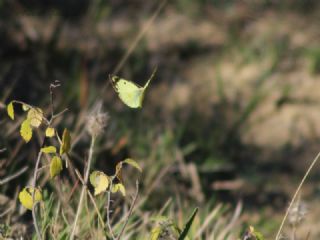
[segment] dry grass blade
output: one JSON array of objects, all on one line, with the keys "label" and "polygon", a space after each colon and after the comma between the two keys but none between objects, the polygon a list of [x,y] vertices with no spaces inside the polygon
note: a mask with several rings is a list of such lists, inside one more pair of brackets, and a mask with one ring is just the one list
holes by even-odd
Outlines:
[{"label": "dry grass blade", "polygon": [[308,176],[315,165],[320,157],[320,152],[319,152],[310,165],[308,169],[303,177],[294,194],[292,199],[291,200],[288,208],[282,221],[276,236],[275,239],[278,240],[280,239],[281,232],[285,222],[292,207],[298,195],[307,177]]},{"label": "dry grass blade", "polygon": [[123,234],[126,227],[129,221],[129,219],[132,213],[138,196],[139,190],[139,184],[137,180],[136,183],[136,192],[133,198],[133,200],[129,210],[128,214],[126,218],[126,221],[123,226],[117,238],[116,239],[116,240],[120,240],[122,235]]},{"label": "dry grass blade", "polygon": [[242,208],[242,204],[243,205],[241,201],[237,203],[237,205],[232,218],[229,223],[224,229],[223,227],[223,230],[219,235],[217,238],[217,240],[221,240],[225,239],[226,236],[229,231],[233,228],[235,223],[239,218]]},{"label": "dry grass blade", "polygon": [[206,218],[204,222],[201,226],[200,228],[195,235],[195,238],[199,238],[203,233],[206,229],[210,223],[216,216],[218,214],[222,207],[222,204],[220,204],[216,206],[213,210]]},{"label": "dry grass blade", "polygon": [[7,183],[12,180],[18,177],[28,170],[28,166],[26,166],[22,168],[13,174],[1,180],[0,181],[0,185],[5,185],[3,184]]}]

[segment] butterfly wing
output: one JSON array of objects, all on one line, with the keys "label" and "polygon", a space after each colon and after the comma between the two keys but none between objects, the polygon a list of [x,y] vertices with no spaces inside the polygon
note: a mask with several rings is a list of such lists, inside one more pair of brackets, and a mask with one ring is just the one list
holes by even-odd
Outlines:
[{"label": "butterfly wing", "polygon": [[132,108],[138,108],[142,106],[142,102],[144,93],[144,88],[141,87],[137,85],[130,81],[113,76],[112,78],[112,82],[115,90],[118,94],[119,98],[128,106]]}]

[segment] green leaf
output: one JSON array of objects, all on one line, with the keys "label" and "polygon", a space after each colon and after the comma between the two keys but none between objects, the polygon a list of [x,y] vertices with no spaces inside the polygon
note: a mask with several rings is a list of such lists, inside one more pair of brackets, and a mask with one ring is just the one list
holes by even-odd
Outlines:
[{"label": "green leaf", "polygon": [[32,129],[30,125],[30,121],[31,120],[27,119],[23,121],[21,125],[20,132],[21,137],[24,139],[27,144],[31,139],[32,137]]},{"label": "green leaf", "polygon": [[36,188],[35,191],[34,197],[34,201],[33,202],[32,193],[34,192],[34,188],[30,187],[25,187],[19,194],[19,200],[22,205],[26,208],[30,210],[32,210],[34,203],[38,202],[42,200],[42,195],[40,190]]},{"label": "green leaf", "polygon": [[184,240],[186,238],[191,226],[198,211],[198,208],[195,208],[192,214],[187,222],[178,239],[179,240]]},{"label": "green leaf", "polygon": [[60,155],[65,154],[63,153],[68,153],[70,149],[71,143],[71,137],[69,131],[66,129],[65,128],[63,134],[62,138],[62,142],[60,148]]},{"label": "green leaf", "polygon": [[49,127],[46,129],[45,136],[48,137],[53,137],[55,134],[55,129],[51,127]]},{"label": "green leaf", "polygon": [[49,146],[41,148],[41,150],[40,151],[44,153],[49,153],[47,154],[52,153],[56,153],[56,151],[57,151],[55,146]]},{"label": "green leaf", "polygon": [[14,108],[12,100],[7,106],[7,112],[9,117],[13,120],[14,120]]},{"label": "green leaf", "polygon": [[63,169],[62,162],[61,158],[57,156],[55,156],[51,159],[50,168],[50,177],[53,178],[59,174],[62,170]]},{"label": "green leaf", "polygon": [[128,158],[124,160],[124,163],[126,163],[132,166],[137,169],[141,172],[142,172],[142,170],[138,163],[134,160],[130,158]]},{"label": "green leaf", "polygon": [[109,185],[109,177],[102,172],[100,171],[93,171],[90,175],[90,183],[93,185],[94,189],[94,195],[97,195],[101,193],[106,191]]},{"label": "green leaf", "polygon": [[33,127],[37,128],[41,125],[43,118],[43,111],[39,108],[33,108],[28,111],[27,119],[31,120],[30,121],[30,125]]}]

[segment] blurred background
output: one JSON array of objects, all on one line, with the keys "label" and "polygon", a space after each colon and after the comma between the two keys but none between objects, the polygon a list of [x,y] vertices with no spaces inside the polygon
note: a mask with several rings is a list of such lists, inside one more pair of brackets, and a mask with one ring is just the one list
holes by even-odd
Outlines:
[{"label": "blurred background", "polygon": [[[248,225],[255,225],[268,239],[274,236],[296,187],[312,160],[319,150],[320,123],[320,3],[315,0],[241,0],[197,0],[156,1],[92,0],[46,1],[0,0],[0,39],[1,133],[0,138],[1,148],[6,148],[0,159],[0,180],[28,165],[28,170],[9,183],[0,185],[1,194],[0,209],[3,212],[9,202],[16,202],[17,192],[30,180],[39,143],[36,139],[26,144],[19,138],[18,123],[9,122],[4,106],[12,99],[20,100],[40,107],[48,112],[50,102],[49,85],[55,80],[61,81],[61,87],[55,90],[54,103],[57,110],[70,109],[56,124],[61,132],[66,125],[77,142],[71,155],[75,164],[82,170],[89,143],[89,137],[83,130],[90,107],[97,101],[103,101],[103,108],[110,117],[105,133],[100,137],[93,168],[112,173],[116,162],[129,156],[137,160],[144,170],[140,177],[133,171],[128,170],[125,182],[134,192],[134,179],[140,178],[141,196],[149,196],[140,211],[145,213],[159,210],[171,197],[173,206],[170,213],[175,220],[181,218],[181,212],[189,212],[198,205],[204,220],[218,205],[221,219],[227,219],[217,227],[227,231],[233,240]],[[320,196],[318,167],[316,167],[304,187],[300,197],[309,210],[298,229],[302,240],[310,232],[310,240],[320,236],[318,203]],[[143,108],[139,110],[129,109],[119,100],[108,79],[109,74],[115,74],[143,85],[157,66],[157,73],[146,93]],[[21,214],[8,220],[7,215],[1,215],[0,222],[10,225],[14,232],[30,232],[32,228],[30,215]],[[70,181],[65,173],[61,181],[66,184]],[[233,227],[225,228],[233,215]],[[285,232],[291,232],[289,224]]]}]

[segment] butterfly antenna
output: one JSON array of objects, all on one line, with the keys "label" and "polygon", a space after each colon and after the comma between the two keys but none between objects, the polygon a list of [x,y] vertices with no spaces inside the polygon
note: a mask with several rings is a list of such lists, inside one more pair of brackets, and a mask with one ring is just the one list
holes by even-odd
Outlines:
[{"label": "butterfly antenna", "polygon": [[152,74],[144,86],[144,88],[145,90],[148,86],[150,82],[153,78],[156,72],[158,67],[155,67],[155,68],[152,73]]}]

